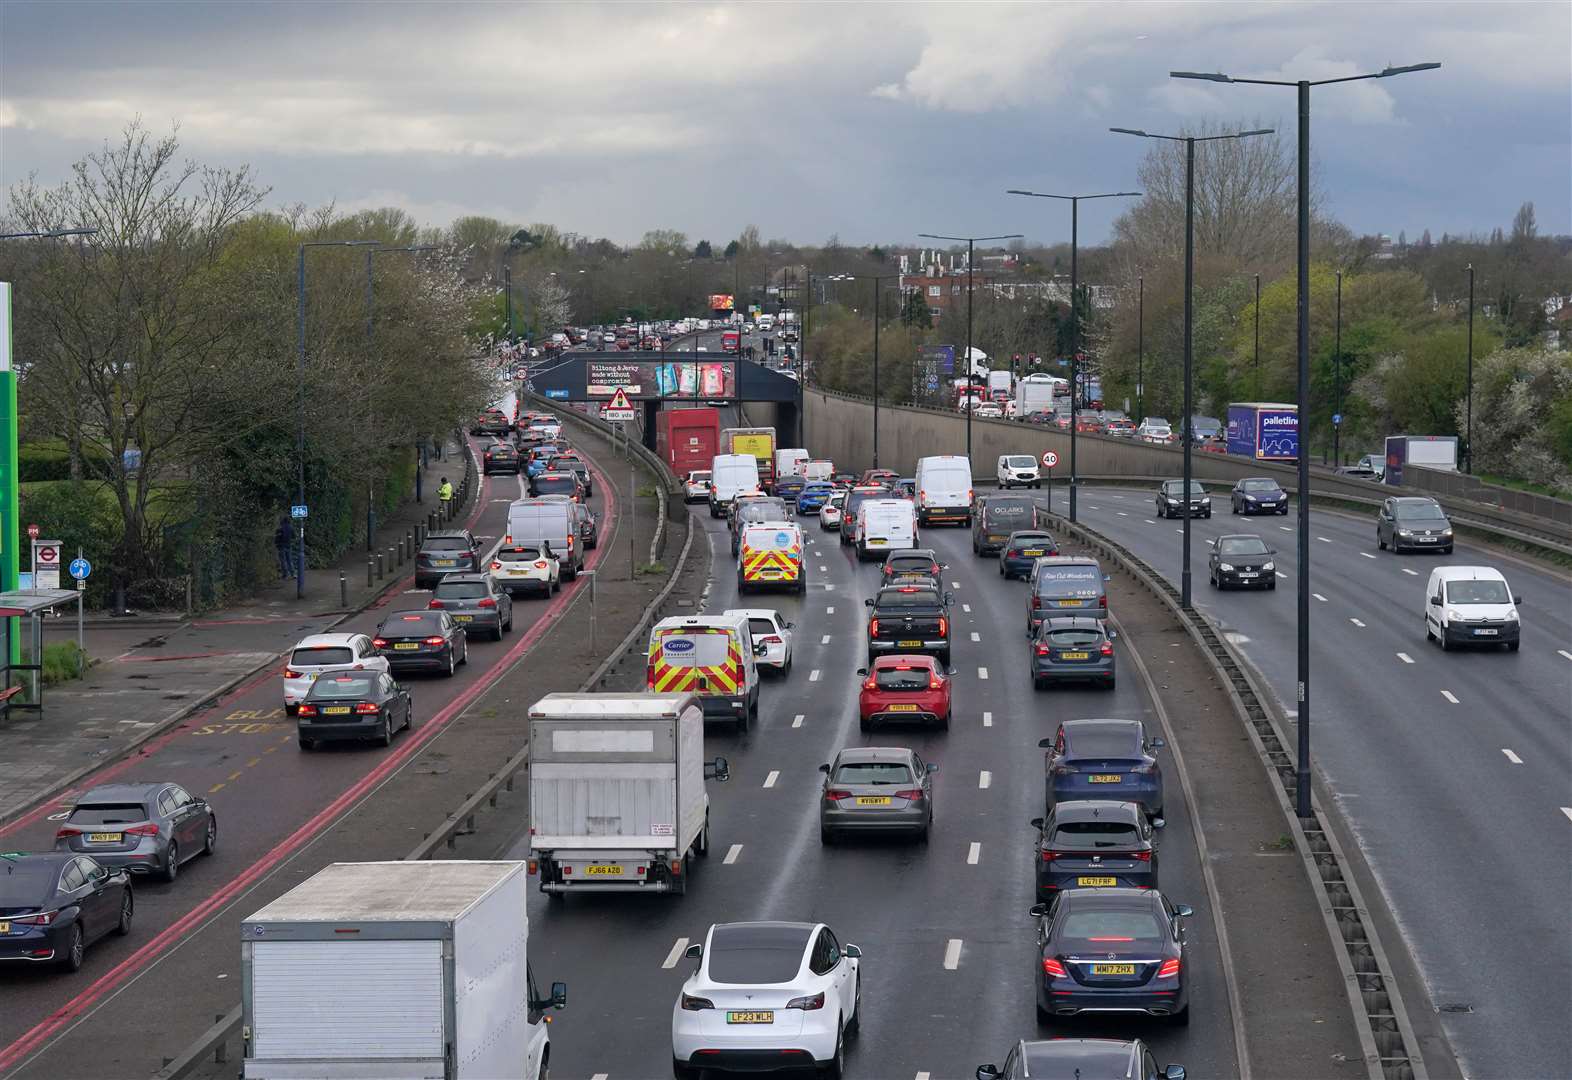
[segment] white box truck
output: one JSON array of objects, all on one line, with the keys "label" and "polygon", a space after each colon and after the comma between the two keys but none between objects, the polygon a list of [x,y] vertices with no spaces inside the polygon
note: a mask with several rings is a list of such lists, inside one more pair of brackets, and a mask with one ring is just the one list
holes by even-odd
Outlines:
[{"label": "white box truck", "polygon": [[1393,485],[1405,484],[1405,468],[1420,467],[1449,472],[1457,472],[1459,439],[1455,436],[1388,436],[1385,440],[1385,455],[1384,482]]},{"label": "white box truck", "polygon": [[549,998],[538,995],[527,961],[526,867],[522,862],[426,861],[331,864],[242,922],[243,1080],[495,1080],[500,1077],[539,1080],[548,1073],[550,1050],[545,1012],[566,1005],[566,984],[554,982]]},{"label": "white box truck", "polygon": [[545,893],[608,891],[685,893],[693,855],[708,855],[710,833],[707,779],[729,779],[726,760],[704,761],[704,719],[700,700],[692,694],[557,693],[544,697],[529,709],[530,818],[529,822],[530,868]]},{"label": "white box truck", "polygon": [[1055,408],[1056,398],[1067,396],[1068,381],[1038,373],[1023,377],[1015,384],[1014,414],[1017,419],[1023,419],[1033,412],[1050,412]]}]

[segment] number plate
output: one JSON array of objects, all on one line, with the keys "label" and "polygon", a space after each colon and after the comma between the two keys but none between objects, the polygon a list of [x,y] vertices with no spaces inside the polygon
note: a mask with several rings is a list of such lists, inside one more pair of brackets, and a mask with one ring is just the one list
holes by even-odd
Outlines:
[{"label": "number plate", "polygon": [[910,639],[897,641],[899,646],[905,648],[921,648],[923,643],[921,640],[913,640]]},{"label": "number plate", "polygon": [[597,864],[585,867],[583,873],[587,876],[620,876],[624,873],[621,865],[613,865]]},{"label": "number plate", "polygon": [[7,921],[0,921],[0,934],[10,934],[11,923]]},{"label": "number plate", "polygon": [[1025,549],[1022,553],[1024,556],[1039,557],[1044,554],[1044,549],[1037,548],[1039,549]]},{"label": "number plate", "polygon": [[323,715],[346,715],[352,712],[351,707],[347,706],[328,706],[321,709]]},{"label": "number plate", "polygon": [[1091,973],[1095,976],[1101,975],[1105,976],[1132,975],[1136,974],[1136,964],[1092,964]]},{"label": "number plate", "polygon": [[473,621],[474,617],[473,615],[453,615],[454,620],[461,623]]},{"label": "number plate", "polygon": [[1426,536],[1417,538],[1420,543],[1433,543],[1437,541],[1435,537]]},{"label": "number plate", "polygon": [[1122,782],[1122,775],[1118,774],[1094,774],[1089,777],[1089,782],[1094,783],[1118,783]]},{"label": "number plate", "polygon": [[772,1024],[774,1016],[773,1011],[727,1011],[727,1024]]},{"label": "number plate", "polygon": [[889,796],[880,797],[866,796],[864,797],[857,797],[855,801],[857,806],[886,806],[891,805],[892,800]]},{"label": "number plate", "polygon": [[436,559],[432,561],[432,565],[439,567],[451,567],[456,565],[456,560],[452,559]]},{"label": "number plate", "polygon": [[419,643],[415,642],[396,642],[393,647],[396,650],[404,651],[415,650],[419,648]]},{"label": "number plate", "polygon": [[1495,636],[1498,634],[1498,630],[1494,628],[1477,628],[1472,632],[1477,636]]},{"label": "number plate", "polygon": [[1083,876],[1077,878],[1077,885],[1084,887],[1114,887],[1117,883],[1116,877],[1098,876]]},{"label": "number plate", "polygon": [[771,570],[769,571],[761,571],[761,578],[773,580],[781,578],[781,571]]},{"label": "number plate", "polygon": [[119,832],[101,832],[97,833],[88,833],[87,840],[94,843],[120,843],[123,839],[123,834]]},{"label": "number plate", "polygon": [[1060,654],[1059,659],[1064,660],[1086,660],[1090,658],[1090,652],[1065,652]]},{"label": "number plate", "polygon": [[919,707],[915,704],[893,704],[887,707],[887,711],[892,712],[915,712],[919,711]]},{"label": "number plate", "polygon": [[1060,607],[1077,607],[1082,606],[1082,601],[1077,599],[1068,599],[1058,601]]}]

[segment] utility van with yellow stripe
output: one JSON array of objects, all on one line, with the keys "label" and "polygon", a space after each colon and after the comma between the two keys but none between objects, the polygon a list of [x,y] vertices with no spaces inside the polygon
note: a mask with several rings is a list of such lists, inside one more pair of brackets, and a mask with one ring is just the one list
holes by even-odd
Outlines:
[{"label": "utility van with yellow stripe", "polygon": [[748,619],[745,615],[718,615],[675,616],[659,621],[651,631],[647,662],[647,689],[658,694],[692,693],[697,696],[706,720],[733,720],[741,733],[758,717],[760,681]]},{"label": "utility van with yellow stripe", "polygon": [[771,521],[744,525],[739,540],[737,587],[739,594],[764,587],[785,587],[801,595],[806,589],[806,569],[804,561],[804,542],[800,528],[794,523],[783,521]]}]

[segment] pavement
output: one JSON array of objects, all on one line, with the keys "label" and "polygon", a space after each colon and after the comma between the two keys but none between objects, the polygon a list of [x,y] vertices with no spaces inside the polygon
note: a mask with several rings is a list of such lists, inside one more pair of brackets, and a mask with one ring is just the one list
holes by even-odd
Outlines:
[{"label": "pavement", "polygon": [[[328,631],[347,616],[410,584],[410,562],[367,584],[366,553],[359,544],[330,567],[307,569],[304,598],[297,598],[294,579],[277,582],[238,606],[187,618],[168,613],[91,620],[84,630],[84,648],[94,661],[84,678],[44,689],[42,711],[11,710],[0,722],[7,750],[0,760],[0,826],[43,799],[69,788],[78,777],[129,752],[244,682],[306,635]],[[441,462],[431,461],[426,471],[424,503],[409,502],[386,518],[374,535],[379,550],[392,546],[436,507],[434,492],[439,475],[462,474],[459,445],[450,437]],[[71,615],[45,621],[45,642],[76,640],[76,619]],[[345,574],[345,591],[340,593],[339,573]],[[473,512],[474,501],[460,515]]]}]

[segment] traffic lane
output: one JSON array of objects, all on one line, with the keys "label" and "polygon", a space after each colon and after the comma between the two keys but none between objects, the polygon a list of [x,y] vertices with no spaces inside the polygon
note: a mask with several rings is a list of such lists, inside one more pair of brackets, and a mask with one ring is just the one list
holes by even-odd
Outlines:
[{"label": "traffic lane", "polygon": [[[1509,1062],[1507,1075],[1538,1075],[1558,1053],[1572,1052],[1572,1041],[1554,1019],[1572,1012],[1572,993],[1563,977],[1543,978],[1546,958],[1572,953],[1572,917],[1565,904],[1564,883],[1522,863],[1519,845],[1566,855],[1569,843],[1559,806],[1564,797],[1564,719],[1560,739],[1541,743],[1543,756],[1503,752],[1565,714],[1565,709],[1525,707],[1522,680],[1500,681],[1504,671],[1527,654],[1439,653],[1391,603],[1381,603],[1379,574],[1365,570],[1356,555],[1357,575],[1318,574],[1311,585],[1329,601],[1312,600],[1311,670],[1337,674],[1311,683],[1317,763],[1354,830],[1436,1002],[1468,1002],[1473,1013],[1444,1013],[1443,1023],[1463,1059]],[[1214,616],[1286,700],[1297,673],[1292,578],[1274,596],[1243,592],[1198,596],[1197,605]],[[1516,909],[1541,932],[1523,936],[1520,925],[1480,920],[1468,905],[1437,905],[1436,896],[1457,894],[1460,882],[1487,882],[1487,891],[1510,890]],[[1163,541],[1116,518],[1098,525],[1154,565]],[[1485,691],[1465,690],[1459,660],[1481,669]],[[1557,1032],[1546,1056],[1537,1054],[1547,1024]],[[1496,990],[1487,996],[1476,990],[1483,972]],[[1360,627],[1345,619],[1342,608],[1359,611]],[[1483,799],[1491,806],[1487,826],[1478,811]]]},{"label": "traffic lane", "polygon": [[[28,967],[13,976],[26,988],[26,997],[6,1009],[0,1022],[0,1072],[19,1059],[24,1044],[39,1028],[80,1007],[82,996],[99,992],[103,980],[116,979],[148,964],[160,950],[144,951],[175,927],[208,917],[208,909],[259,863],[279,856],[278,842],[312,823],[337,796],[407,756],[411,733],[398,734],[392,751],[345,746],[304,754],[294,747],[294,724],[284,716],[276,669],[249,681],[221,703],[225,712],[194,717],[166,738],[148,745],[133,760],[140,777],[176,780],[213,804],[220,828],[217,854],[187,863],[177,883],[164,884],[137,878],[135,930],[126,938],[108,938],[89,949],[83,972],[74,978],[58,977],[46,969]],[[520,605],[514,631],[499,644],[474,642],[471,662],[452,679],[404,677],[415,690],[416,733],[439,709],[488,680],[498,665],[547,608],[532,611]],[[52,848],[55,821],[43,817],[23,820],[8,830],[7,842],[19,848]],[[423,608],[426,592],[411,591],[388,600],[389,611]],[[370,632],[386,611],[368,611],[343,625],[344,632]],[[485,500],[485,485],[473,521],[477,530],[506,511]],[[90,776],[83,788],[99,781]]]},{"label": "traffic lane", "polygon": [[[924,529],[921,542],[939,552],[955,599],[956,619],[966,637],[956,647],[973,649],[989,666],[989,678],[976,683],[991,712],[992,726],[981,730],[998,733],[1007,771],[1002,788],[996,774],[991,789],[1010,792],[1011,806],[1001,816],[1024,882],[1023,891],[992,897],[989,913],[1021,913],[1002,927],[1020,927],[1024,934],[996,933],[980,939],[979,968],[993,972],[1018,971],[1020,993],[1016,1000],[982,1012],[979,1035],[992,1050],[971,1060],[953,1060],[951,1075],[966,1075],[979,1062],[1000,1061],[1008,1046],[1020,1037],[1139,1037],[1148,1042],[1161,1062],[1183,1063],[1193,1075],[1228,1076],[1238,1073],[1225,971],[1218,946],[1217,913],[1212,910],[1201,867],[1192,808],[1187,803],[1169,751],[1157,754],[1165,770],[1165,827],[1157,833],[1160,889],[1174,902],[1190,904],[1197,914],[1187,922],[1187,961],[1192,1019],[1184,1029],[1154,1018],[1087,1018],[1040,1027],[1035,1014],[1036,923],[1023,913],[1032,903],[1036,832],[1026,822],[1045,811],[1044,753],[1037,741],[1052,737],[1062,720],[1087,717],[1122,717],[1142,720],[1149,734],[1165,734],[1123,637],[1114,640],[1119,676],[1114,691],[1073,684],[1041,692],[1033,690],[1025,630],[1026,585],[997,575],[997,559],[972,554],[969,529]],[[1121,574],[1108,584],[1116,615],[1119,590],[1129,587]],[[1148,666],[1161,692],[1163,663],[1148,660]],[[968,642],[974,628],[982,641]]]}]

